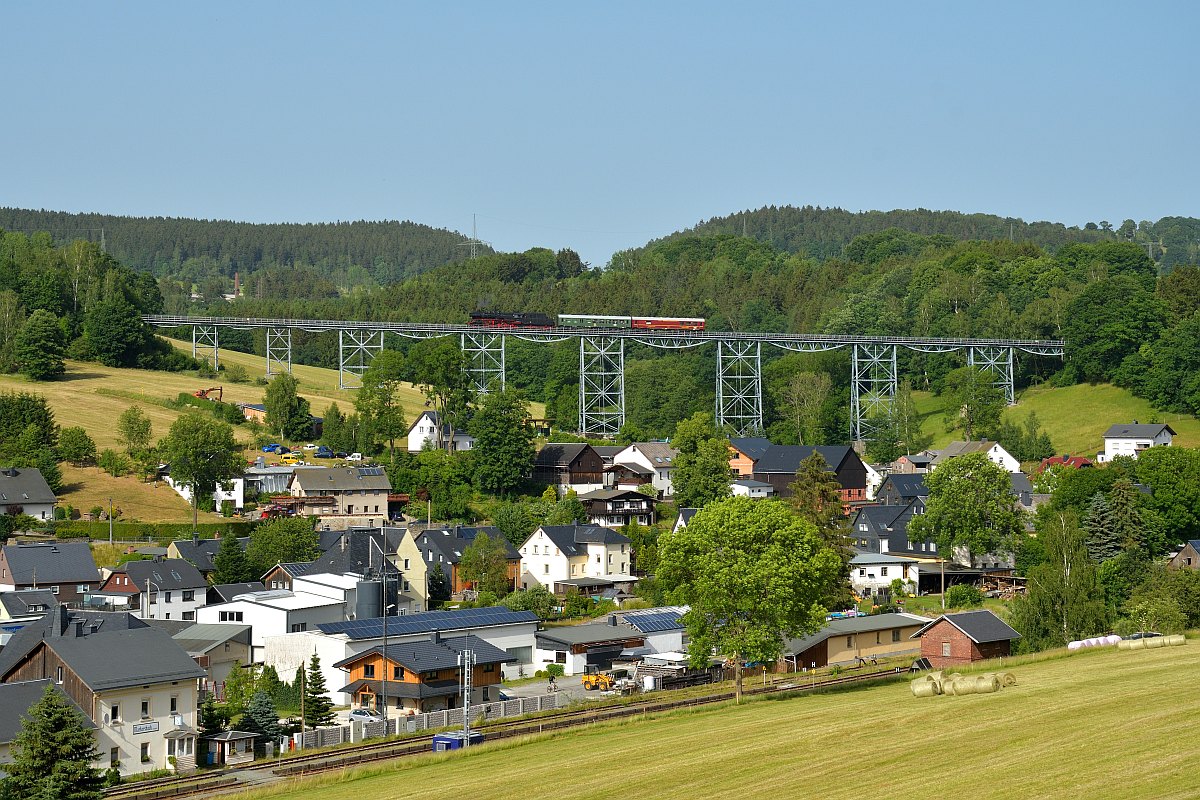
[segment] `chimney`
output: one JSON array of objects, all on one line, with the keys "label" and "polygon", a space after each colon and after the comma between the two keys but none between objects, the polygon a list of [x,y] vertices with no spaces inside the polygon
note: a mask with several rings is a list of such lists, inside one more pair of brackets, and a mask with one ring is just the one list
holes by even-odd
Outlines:
[{"label": "chimney", "polygon": [[609,615],[609,624],[615,627],[618,623],[617,616],[614,614]]},{"label": "chimney", "polygon": [[435,643],[441,643],[441,636],[440,631],[434,630],[431,635],[431,641]]},{"label": "chimney", "polygon": [[84,634],[84,630],[85,622],[83,619],[79,619],[74,622],[75,630],[74,634],[76,638],[81,638]]},{"label": "chimney", "polygon": [[52,612],[52,625],[50,633],[52,638],[60,638],[64,635],[69,624],[69,610],[65,605],[57,604]]},{"label": "chimney", "polygon": [[193,544],[198,544],[199,539],[199,535],[197,531],[193,531],[192,534],[192,540]]}]

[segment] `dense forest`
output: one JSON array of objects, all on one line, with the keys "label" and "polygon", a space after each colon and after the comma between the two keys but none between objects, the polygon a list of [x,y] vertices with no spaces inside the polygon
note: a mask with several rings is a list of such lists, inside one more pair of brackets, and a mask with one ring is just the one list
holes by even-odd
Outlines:
[{"label": "dense forest", "polygon": [[[704,316],[715,330],[1018,338],[1066,338],[1067,360],[1020,356],[1017,383],[1114,381],[1170,411],[1200,411],[1200,270],[1175,263],[1165,271],[1163,253],[1188,252],[1187,247],[1146,245],[1136,239],[1160,223],[1073,229],[1047,223],[1027,225],[995,217],[920,211],[856,215],[834,210],[768,209],[704,223],[699,229],[616,254],[606,268],[590,268],[571,250],[492,254],[441,265],[377,286],[345,287],[316,264],[286,267],[263,260],[245,280],[246,292],[231,300],[168,270],[156,276],[130,268],[92,242],[58,243],[45,234],[8,233],[0,242],[0,360],[7,369],[20,368],[13,349],[24,319],[40,308],[60,315],[69,356],[96,357],[96,341],[85,336],[87,311],[98,300],[120,296],[129,309],[236,316],[462,322],[473,309]],[[844,441],[847,435],[848,357],[845,351],[797,355],[767,348],[764,370],[768,434],[780,441]],[[715,360],[708,351],[663,352],[631,344],[626,355],[629,435],[668,437],[678,421],[714,405]],[[509,383],[545,404],[561,430],[576,421],[578,354],[572,343],[537,345],[509,339]],[[902,374],[912,388],[941,392],[963,356],[900,352]],[[337,368],[337,334],[296,332],[293,341],[294,361]],[[798,413],[798,375],[826,375],[814,410]],[[223,331],[222,347],[263,353],[262,332]],[[888,222],[905,224],[876,231],[860,230]],[[1170,222],[1188,232],[1197,220]],[[246,238],[238,247],[255,250],[255,240]],[[405,351],[411,343],[398,340],[388,345]],[[122,362],[154,364],[125,354]],[[732,233],[705,233],[724,224]],[[154,341],[142,335],[134,349]],[[788,248],[760,238],[778,237]],[[834,255],[812,255],[827,246]]]},{"label": "dense forest", "polygon": [[270,289],[251,274],[279,267],[311,270],[333,286],[347,289],[387,284],[436,265],[462,259],[467,238],[457,233],[407,221],[362,221],[307,224],[255,224],[239,222],[158,217],[136,217],[0,208],[0,230],[25,233],[49,232],[59,244],[81,239],[102,245],[105,252],[134,269],[172,277],[202,288],[208,280],[211,294],[232,292],[234,274],[238,273],[246,294],[269,297]]}]

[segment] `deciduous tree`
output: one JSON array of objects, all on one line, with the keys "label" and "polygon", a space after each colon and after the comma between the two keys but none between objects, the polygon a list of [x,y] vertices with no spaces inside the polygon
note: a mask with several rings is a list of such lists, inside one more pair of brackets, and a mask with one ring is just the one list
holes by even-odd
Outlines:
[{"label": "deciduous tree", "polygon": [[510,492],[520,485],[532,469],[536,456],[535,433],[527,404],[521,396],[511,391],[495,391],[486,395],[470,423],[470,430],[475,439],[476,484],[483,491],[501,495]]},{"label": "deciduous tree", "polygon": [[443,337],[423,340],[413,345],[409,352],[407,361],[411,380],[422,390],[438,415],[437,443],[439,448],[448,449],[454,438],[454,430],[465,424],[468,403],[470,399],[469,380],[466,370],[466,359],[459,347],[451,339]]},{"label": "deciduous tree", "polygon": [[849,523],[841,497],[841,486],[832,470],[819,452],[815,452],[801,463],[795,481],[788,487],[793,494],[786,500],[798,516],[814,526],[826,547],[838,555],[841,565],[837,574],[831,579],[822,596],[822,604],[829,609],[838,610],[854,605],[849,583],[850,560],[854,555],[849,534]]},{"label": "deciduous tree", "polygon": [[22,374],[36,381],[48,380],[65,373],[63,331],[55,315],[48,311],[40,309],[33,312],[17,335],[15,342],[15,359]]},{"label": "deciduous tree", "polygon": [[701,508],[709,502],[730,496],[733,473],[729,463],[730,454],[728,440],[716,432],[712,415],[706,412],[698,412],[689,419],[681,421],[677,426],[673,445],[680,453],[675,459],[675,469],[671,479],[676,503],[680,508],[687,507]]},{"label": "deciduous tree", "polygon": [[139,406],[134,405],[127,408],[122,412],[117,421],[118,440],[124,445],[127,453],[132,457],[146,449],[152,440],[152,423]]},{"label": "deciduous tree", "polygon": [[926,513],[914,516],[909,523],[909,535],[911,540],[933,539],[942,558],[954,560],[956,549],[964,551],[968,562],[973,565],[975,557],[989,553],[1012,550],[1012,541],[1022,530],[1022,515],[1012,494],[1010,475],[981,453],[971,453],[953,458],[924,476],[929,492],[926,502]]},{"label": "deciduous tree", "polygon": [[281,373],[272,379],[265,392],[264,405],[266,412],[266,426],[281,438],[297,441],[309,438],[311,434],[311,414],[308,400],[299,396],[297,379],[289,373]]},{"label": "deciduous tree", "polygon": [[239,446],[229,425],[197,412],[187,412],[178,417],[159,444],[160,455],[170,466],[170,474],[173,481],[188,486],[192,492],[193,508],[193,525],[197,520],[199,497],[211,495],[219,485],[241,475],[244,469]]},{"label": "deciduous tree", "polygon": [[823,545],[814,525],[795,516],[781,501],[731,498],[706,505],[686,526],[659,539],[658,577],[669,589],[673,601],[691,606],[682,619],[690,638],[689,653],[693,666],[704,667],[714,651],[733,660],[739,702],[742,689],[742,671],[745,661],[775,661],[781,653],[785,638],[809,634],[824,624],[826,610],[821,604],[821,595],[840,568],[838,556]]},{"label": "deciduous tree", "polygon": [[82,466],[95,463],[97,455],[96,444],[82,427],[68,427],[61,431],[59,442],[59,452],[63,459],[76,466]]},{"label": "deciduous tree", "polygon": [[408,429],[402,405],[397,396],[405,370],[404,356],[397,351],[384,349],[380,351],[363,374],[355,402],[355,408],[361,416],[370,418],[373,423],[372,429],[375,435],[387,441],[390,456],[395,456],[395,440],[405,435]]},{"label": "deciduous tree", "polygon": [[313,519],[309,517],[280,517],[261,524],[252,532],[245,556],[252,576],[262,576],[278,563],[312,562],[319,554],[318,537],[313,528]]},{"label": "deciduous tree", "polygon": [[944,393],[948,398],[946,421],[948,430],[962,430],[966,440],[984,436],[994,436],[999,426],[1001,414],[1005,405],[1004,393],[994,385],[994,377],[989,371],[972,366],[955,369],[946,376]]}]

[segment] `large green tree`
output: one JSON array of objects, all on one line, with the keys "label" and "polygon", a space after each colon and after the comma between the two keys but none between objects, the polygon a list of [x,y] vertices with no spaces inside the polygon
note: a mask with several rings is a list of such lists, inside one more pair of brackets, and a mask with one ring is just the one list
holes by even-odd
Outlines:
[{"label": "large green tree", "polygon": [[243,474],[244,466],[240,453],[240,447],[235,440],[231,426],[199,412],[186,412],[177,418],[159,445],[160,456],[170,465],[170,474],[173,481],[189,487],[192,494],[193,522],[195,527],[200,496],[210,496],[221,485]]},{"label": "large green tree", "polygon": [[312,562],[319,554],[318,537],[313,528],[313,519],[308,517],[279,517],[260,524],[251,534],[245,557],[252,576],[262,576],[278,563]]},{"label": "large green tree", "polygon": [[486,533],[480,532],[471,544],[463,549],[458,569],[461,580],[472,584],[477,591],[490,593],[497,596],[506,596],[512,589],[512,581],[509,577],[508,570],[507,550],[504,540],[491,538]]},{"label": "large green tree", "polygon": [[521,396],[511,390],[492,392],[486,395],[470,423],[470,431],[474,439],[476,485],[483,491],[498,494],[505,494],[517,488],[531,472],[536,457],[535,434],[528,405]]},{"label": "large green tree", "polygon": [[680,454],[674,460],[675,469],[672,476],[672,483],[676,505],[682,508],[691,507],[700,508],[712,501],[730,497],[730,484],[733,479],[733,472],[729,464],[730,453],[728,440],[716,431],[712,413],[698,412],[677,425],[673,445]]},{"label": "large green tree", "polygon": [[1027,576],[1027,594],[1013,602],[1013,624],[1022,635],[1021,648],[1032,651],[1064,646],[1070,641],[1096,635],[1105,631],[1108,625],[1108,612],[1098,580],[1096,566],[1088,552],[1085,534],[1072,511],[1059,512],[1049,511],[1039,515],[1037,522],[1038,540],[1044,549],[1046,561],[1030,570]]},{"label": "large green tree", "polygon": [[65,373],[63,332],[58,320],[51,312],[40,309],[31,314],[25,324],[16,337],[14,355],[21,372],[32,380],[48,380]]},{"label": "large green tree", "polygon": [[832,610],[840,610],[853,605],[853,596],[849,585],[850,561],[854,554],[851,544],[849,522],[840,492],[842,488],[835,475],[819,452],[815,452],[801,463],[795,481],[788,487],[792,493],[787,502],[798,516],[813,525],[827,548],[839,556],[840,569],[830,582],[822,596],[822,604]]},{"label": "large green tree", "polygon": [[97,452],[95,442],[82,427],[68,427],[61,430],[59,441],[59,452],[63,459],[77,466],[89,465],[95,463]]},{"label": "large green tree", "polygon": [[658,578],[667,586],[672,600],[691,607],[682,619],[689,636],[689,654],[694,666],[705,666],[714,652],[732,659],[736,678],[736,696],[740,702],[745,661],[775,661],[781,654],[785,638],[809,634],[824,624],[826,610],[821,604],[822,594],[840,568],[839,556],[824,546],[814,525],[795,516],[781,501],[732,498],[707,504],[685,527],[659,538]]},{"label": "large green tree", "polygon": [[970,453],[949,460],[924,477],[928,492],[925,513],[914,516],[908,526],[909,538],[914,541],[929,539],[935,543],[942,558],[955,561],[956,551],[964,551],[967,561],[973,565],[976,557],[989,553],[1012,551],[1015,538],[1023,531],[1023,516],[1012,493],[1010,475],[981,453]]},{"label": "large green tree", "polygon": [[128,367],[137,363],[138,356],[147,350],[151,337],[142,321],[138,310],[123,297],[116,297],[98,301],[90,306],[84,317],[83,328],[90,351],[100,363],[112,367]]},{"label": "large green tree", "polygon": [[355,400],[355,407],[359,414],[372,420],[374,434],[387,441],[390,455],[395,456],[395,440],[405,435],[408,427],[398,394],[405,372],[405,363],[403,355],[397,351],[384,349],[378,353],[362,376],[361,385]]},{"label": "large green tree", "polygon": [[314,651],[310,659],[307,672],[305,678],[303,720],[305,725],[313,728],[331,725],[335,720],[335,714],[332,707],[332,702],[327,693],[326,682],[322,671],[318,654]]},{"label": "large green tree", "polygon": [[[1136,481],[1149,487],[1151,492],[1142,499],[1146,508],[1157,515],[1163,527],[1162,535],[1168,545],[1200,537],[1200,450],[1180,447],[1153,447],[1140,453],[1136,462]],[[1157,556],[1162,552],[1155,552],[1148,555]]]},{"label": "large green tree", "polygon": [[134,405],[127,408],[122,412],[117,421],[117,428],[118,440],[125,446],[127,454],[134,456],[147,448],[152,440],[152,422],[139,406]]},{"label": "large green tree", "polygon": [[245,550],[233,532],[228,532],[222,537],[216,554],[213,558],[214,570],[211,577],[212,584],[218,585],[240,583],[256,580],[263,575],[266,571],[256,574],[252,572]]},{"label": "large green tree", "polygon": [[948,398],[946,420],[947,430],[961,430],[966,440],[971,440],[977,437],[994,437],[1000,425],[1001,414],[1005,406],[1004,394],[995,384],[995,378],[989,371],[972,366],[965,366],[950,372],[945,378],[944,395]]},{"label": "large green tree", "polygon": [[5,765],[7,776],[3,782],[3,796],[8,800],[99,800],[103,795],[103,779],[92,763],[99,757],[94,734],[81,713],[75,709],[56,686],[48,685],[40,699],[30,707],[21,720],[21,729],[12,744],[12,764]]},{"label": "large green tree", "polygon": [[297,379],[291,373],[280,373],[271,380],[266,389],[264,400],[267,428],[282,438],[297,441],[309,438],[311,434],[311,416],[308,400],[299,396]]},{"label": "large green tree", "polygon": [[1123,548],[1119,537],[1113,528],[1112,513],[1105,495],[1098,491],[1089,505],[1087,513],[1083,520],[1083,528],[1088,551],[1094,562],[1100,564],[1120,554]]},{"label": "large green tree", "polygon": [[467,421],[467,412],[470,399],[470,386],[466,358],[455,342],[446,337],[421,340],[414,344],[409,351],[407,361],[409,379],[421,389],[438,415],[439,422],[436,441],[439,448],[448,449],[454,440],[454,430],[463,426]]}]

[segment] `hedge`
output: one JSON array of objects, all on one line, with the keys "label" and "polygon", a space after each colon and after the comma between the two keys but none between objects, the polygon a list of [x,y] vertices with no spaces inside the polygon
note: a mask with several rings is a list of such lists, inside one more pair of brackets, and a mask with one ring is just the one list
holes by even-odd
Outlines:
[{"label": "hedge", "polygon": [[[194,527],[189,523],[136,523],[115,521],[112,526],[114,541],[142,541],[151,540],[163,543],[190,538]],[[109,536],[109,523],[105,521],[78,521],[57,521],[54,526],[55,536],[60,539],[87,538],[95,540],[107,540]],[[257,523],[253,521],[230,521],[216,523],[201,523],[194,528],[202,539],[211,539],[231,531],[239,537],[249,536]]]}]

